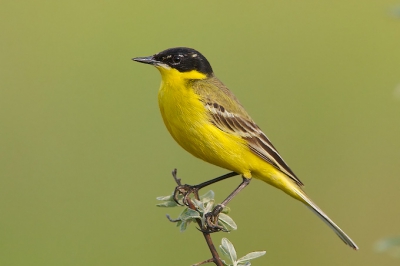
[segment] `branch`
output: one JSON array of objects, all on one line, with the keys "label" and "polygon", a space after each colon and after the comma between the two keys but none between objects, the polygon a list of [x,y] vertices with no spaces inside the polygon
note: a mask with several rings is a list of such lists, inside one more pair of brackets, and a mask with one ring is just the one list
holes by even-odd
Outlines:
[{"label": "branch", "polygon": [[[238,174],[233,172],[194,186],[186,185],[182,185],[181,180],[177,176],[177,171],[176,169],[171,173],[177,185],[172,195],[156,198],[163,202],[156,205],[159,207],[174,207],[181,206],[185,207],[177,219],[173,219],[167,214],[168,221],[175,222],[180,228],[181,232],[186,230],[188,224],[195,221],[199,226],[198,230],[202,232],[204,238],[213,258],[191,265],[198,266],[212,262],[218,266],[222,266],[226,265],[247,266],[251,265],[250,260],[257,258],[264,255],[266,251],[260,251],[252,252],[240,258],[237,257],[236,251],[232,243],[226,238],[222,238],[222,244],[218,247],[227,260],[223,261],[220,257],[214,245],[210,234],[219,231],[227,232],[238,229],[231,217],[228,216],[229,208],[225,207],[223,209],[219,203],[215,208],[214,193],[211,190],[199,197],[198,191],[203,187],[233,176]],[[208,219],[211,212],[218,208],[217,218],[211,229]],[[242,185],[238,187],[244,186],[242,181]]]},{"label": "branch", "polygon": [[[214,262],[217,266],[224,266],[223,262],[221,260],[217,251],[216,250],[209,232],[202,232],[206,242],[212,255],[212,259],[210,259],[195,265],[199,265],[210,262]],[[182,186],[181,181],[182,180],[177,177],[177,169],[172,170],[172,175],[174,179],[178,186]],[[197,209],[190,198],[187,198],[188,207],[191,209],[196,211]],[[203,228],[202,222],[200,218],[197,218],[196,221],[198,224],[199,228]],[[199,197],[197,189],[194,193],[195,198],[199,201]]]}]

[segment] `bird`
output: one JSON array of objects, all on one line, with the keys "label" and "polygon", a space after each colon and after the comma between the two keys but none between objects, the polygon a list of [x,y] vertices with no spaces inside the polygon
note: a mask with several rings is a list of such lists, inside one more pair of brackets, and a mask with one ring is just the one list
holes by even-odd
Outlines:
[{"label": "bird", "polygon": [[195,49],[184,47],[173,47],[147,57],[138,57],[131,59],[137,62],[151,65],[157,68],[161,75],[161,83],[158,93],[158,104],[165,126],[175,141],[184,149],[196,157],[204,161],[229,170],[233,172],[216,181],[238,174],[242,175],[243,181],[239,187],[218,207],[217,213],[241,190],[248,185],[252,178],[261,180],[281,190],[293,198],[303,203],[310,209],[336,233],[343,242],[355,250],[359,249],[353,240],[330,219],[307,195],[302,188],[303,184],[283,159],[267,136],[253,120],[232,92],[216,77],[207,58]]}]

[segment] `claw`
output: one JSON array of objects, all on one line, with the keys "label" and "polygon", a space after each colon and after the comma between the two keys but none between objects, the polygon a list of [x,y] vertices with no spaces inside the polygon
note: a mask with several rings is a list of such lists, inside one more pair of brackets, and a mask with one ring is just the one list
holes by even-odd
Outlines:
[{"label": "claw", "polygon": [[197,230],[203,233],[209,234],[218,232],[222,231],[223,232],[230,232],[224,229],[214,228],[215,229],[210,228],[204,229],[200,229],[196,227]]},{"label": "claw", "polygon": [[173,199],[178,205],[183,206],[184,206],[184,205],[180,203],[178,197],[181,193],[180,188],[182,186],[177,186],[174,191],[173,195]]},{"label": "claw", "polygon": [[[187,206],[189,205],[189,201],[191,193],[192,194],[197,194],[198,188],[195,186],[191,186],[186,184],[184,185],[180,185],[176,187],[174,193],[173,198],[176,203],[182,206],[186,205]],[[184,204],[179,203],[178,195],[183,195],[182,202]]]},{"label": "claw", "polygon": [[217,205],[216,205],[212,212],[206,213],[205,216],[205,225],[204,223],[205,230],[203,231],[210,233],[222,231],[224,232],[228,232],[226,229],[218,224],[218,221],[219,215],[222,211],[224,207],[223,205],[219,204]]}]

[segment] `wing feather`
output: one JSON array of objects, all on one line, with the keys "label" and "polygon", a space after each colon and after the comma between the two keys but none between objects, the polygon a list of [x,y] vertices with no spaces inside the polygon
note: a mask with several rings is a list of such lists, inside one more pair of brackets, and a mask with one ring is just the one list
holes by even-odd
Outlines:
[{"label": "wing feather", "polygon": [[[300,186],[304,185],[297,177],[285,162],[268,138],[255,123],[247,113],[236,98],[216,77],[210,79],[207,83],[201,83],[193,84],[193,87],[198,90],[205,107],[209,112],[211,122],[222,131],[239,136],[246,140],[251,151],[258,156],[288,176]],[[218,98],[218,103],[214,100]]]}]

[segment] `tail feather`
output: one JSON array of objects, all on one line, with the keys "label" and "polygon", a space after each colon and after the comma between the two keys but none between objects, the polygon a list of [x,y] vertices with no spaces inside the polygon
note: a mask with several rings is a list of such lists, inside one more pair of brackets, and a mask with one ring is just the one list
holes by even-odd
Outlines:
[{"label": "tail feather", "polygon": [[296,190],[297,195],[300,196],[307,205],[308,209],[309,208],[323,221],[338,235],[343,242],[355,250],[356,250],[360,249],[358,247],[351,238],[332,221],[321,209],[306,196],[304,192]]}]

